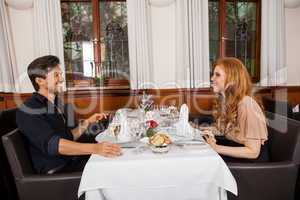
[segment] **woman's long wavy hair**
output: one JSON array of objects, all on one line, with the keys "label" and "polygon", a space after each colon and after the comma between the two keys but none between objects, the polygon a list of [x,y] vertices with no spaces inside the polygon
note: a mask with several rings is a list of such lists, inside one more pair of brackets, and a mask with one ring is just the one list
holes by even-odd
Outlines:
[{"label": "woman's long wavy hair", "polygon": [[227,134],[232,131],[235,133],[239,132],[237,124],[238,112],[238,105],[241,100],[246,96],[252,96],[252,83],[250,77],[246,68],[242,62],[238,58],[226,57],[225,58],[221,58],[216,61],[214,65],[214,69],[217,66],[221,67],[224,71],[226,75],[225,80],[225,87],[224,96],[221,94],[217,94],[217,97],[214,102],[213,109],[213,115],[216,121],[216,126],[221,133]]}]

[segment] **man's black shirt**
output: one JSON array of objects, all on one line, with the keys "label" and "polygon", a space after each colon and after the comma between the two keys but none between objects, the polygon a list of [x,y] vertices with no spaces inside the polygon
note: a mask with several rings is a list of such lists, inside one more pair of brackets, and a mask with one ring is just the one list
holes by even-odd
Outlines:
[{"label": "man's black shirt", "polygon": [[65,156],[59,155],[58,151],[58,147],[59,139],[64,138],[62,139],[73,140],[72,134],[70,130],[75,127],[67,127],[68,115],[64,115],[64,106],[56,97],[54,103],[50,102],[47,98],[43,96],[38,93],[33,93],[32,97],[27,100],[24,104],[20,106],[16,114],[16,120],[18,128],[25,137],[26,143],[28,143],[30,153],[35,170],[39,173],[45,173],[52,169],[62,166],[64,166],[74,157],[70,156]]}]

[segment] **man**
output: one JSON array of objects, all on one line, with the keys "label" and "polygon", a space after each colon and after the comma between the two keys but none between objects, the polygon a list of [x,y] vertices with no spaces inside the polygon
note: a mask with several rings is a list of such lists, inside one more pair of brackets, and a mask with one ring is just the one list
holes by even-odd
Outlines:
[{"label": "man", "polygon": [[46,173],[51,174],[56,172],[71,171],[77,171],[82,170],[87,160],[85,155],[98,154],[102,156],[111,157],[120,155],[120,149],[117,145],[105,142],[99,143],[81,143],[77,141],[90,124],[106,118],[105,114],[95,114],[83,121],[76,127],[68,127],[66,116],[63,111],[63,106],[57,96],[62,90],[63,79],[58,58],[50,55],[35,59],[28,67],[27,72],[36,92],[18,109],[16,116],[16,121],[19,129],[25,137],[25,140],[28,144],[34,168],[39,173]]}]

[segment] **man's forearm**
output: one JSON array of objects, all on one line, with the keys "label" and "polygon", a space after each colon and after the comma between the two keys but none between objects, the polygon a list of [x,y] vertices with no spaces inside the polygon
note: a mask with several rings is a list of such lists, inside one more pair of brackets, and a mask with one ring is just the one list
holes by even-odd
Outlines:
[{"label": "man's forearm", "polygon": [[64,139],[59,139],[59,145],[58,150],[59,154],[64,155],[86,155],[93,154],[95,151],[95,144],[80,143]]},{"label": "man's forearm", "polygon": [[83,120],[85,121],[80,122],[78,126],[75,128],[71,130],[72,135],[73,135],[74,140],[77,140],[83,133],[88,127],[89,126],[89,122],[87,120]]}]

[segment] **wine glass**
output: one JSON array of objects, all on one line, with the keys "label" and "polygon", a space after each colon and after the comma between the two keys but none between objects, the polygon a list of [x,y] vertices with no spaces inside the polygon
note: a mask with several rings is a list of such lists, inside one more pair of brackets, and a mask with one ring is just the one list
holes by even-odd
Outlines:
[{"label": "wine glass", "polygon": [[121,127],[120,123],[113,122],[113,124],[112,122],[109,126],[109,130],[111,134],[112,133],[114,136],[116,141],[118,141],[118,137],[120,132]]},{"label": "wine glass", "polygon": [[132,137],[133,137],[135,141],[138,141],[142,136],[142,135],[145,131],[144,127],[144,123],[137,118],[137,119],[132,120],[130,123],[130,133]]},{"label": "wine glass", "polygon": [[142,96],[140,98],[139,108],[143,110],[143,111],[150,110],[152,106],[152,105],[154,102],[152,99],[152,95],[148,95],[144,92]]},{"label": "wine glass", "polygon": [[118,138],[121,128],[120,118],[118,114],[110,114],[109,117],[109,131],[115,138],[117,142],[118,140]]}]

